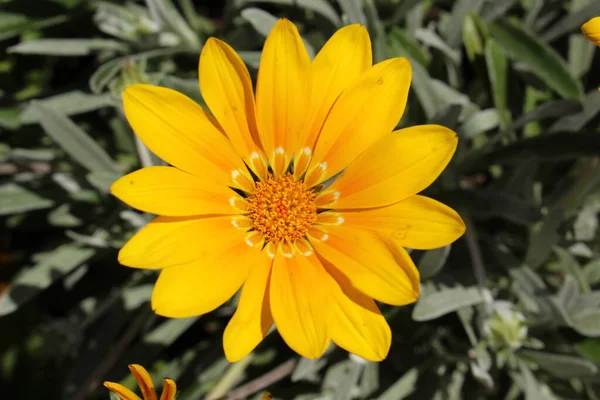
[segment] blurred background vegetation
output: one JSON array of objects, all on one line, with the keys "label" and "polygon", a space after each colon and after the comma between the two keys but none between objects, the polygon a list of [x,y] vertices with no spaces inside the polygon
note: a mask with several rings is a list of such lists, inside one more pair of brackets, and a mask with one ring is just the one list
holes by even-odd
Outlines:
[{"label": "blurred background vegetation", "polygon": [[[157,383],[164,375],[176,380],[181,391],[178,400],[255,398],[268,388],[276,399],[370,399],[389,400],[412,399],[590,399],[600,399],[600,232],[597,227],[600,205],[600,52],[579,33],[580,24],[600,13],[599,0],[245,0],[213,1],[172,0],[120,1],[66,0],[0,0],[0,337],[0,399],[109,399],[103,380],[119,381],[133,387],[126,365],[134,362],[147,366]],[[248,358],[232,366],[223,358],[221,332],[235,309],[236,297],[213,313],[196,318],[167,320],[151,314],[148,302],[157,273],[119,267],[116,255],[121,245],[151,218],[121,204],[106,191],[115,178],[141,166],[162,163],[137,143],[121,111],[120,90],[130,83],[147,82],[180,90],[202,104],[197,81],[197,60],[204,41],[211,35],[221,37],[239,51],[255,77],[263,41],[278,16],[295,21],[312,55],[342,25],[359,22],[369,27],[376,62],[399,55],[410,58],[414,74],[408,108],[400,126],[437,122],[458,131],[460,146],[449,168],[426,193],[458,209],[468,225],[467,235],[449,247],[412,254],[422,274],[423,295],[414,306],[383,309],[394,332],[390,355],[383,363],[359,363],[334,346],[318,361],[299,359],[274,332]]]}]

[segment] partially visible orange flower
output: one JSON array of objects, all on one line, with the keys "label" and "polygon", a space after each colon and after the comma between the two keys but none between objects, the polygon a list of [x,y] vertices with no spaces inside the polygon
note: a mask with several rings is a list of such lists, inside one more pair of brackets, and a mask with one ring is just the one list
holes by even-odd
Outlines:
[{"label": "partially visible orange flower", "polygon": [[586,22],[581,28],[584,35],[591,41],[598,46],[600,46],[600,15],[599,17],[595,17]]},{"label": "partially visible orange flower", "polygon": [[[117,395],[121,400],[159,400],[156,393],[152,380],[146,369],[139,365],[135,364],[130,364],[129,368],[134,377],[137,382],[142,394],[143,398],[141,398],[129,389],[120,384],[112,382],[104,382],[104,386]],[[160,400],[174,400],[177,391],[176,384],[173,380],[166,378],[163,379],[164,385]]]}]

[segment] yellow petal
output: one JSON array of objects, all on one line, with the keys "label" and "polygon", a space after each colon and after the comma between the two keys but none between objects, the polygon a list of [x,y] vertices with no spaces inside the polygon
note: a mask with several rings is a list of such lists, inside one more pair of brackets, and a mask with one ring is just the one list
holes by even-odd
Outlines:
[{"label": "yellow petal", "polygon": [[582,25],[581,29],[585,36],[591,41],[598,46],[600,46],[600,17],[594,17]]},{"label": "yellow petal", "polygon": [[342,226],[322,226],[324,234],[320,234],[313,227],[309,232],[309,238],[317,253],[328,261],[346,277],[352,285],[366,295],[382,302],[394,305],[404,305],[414,302],[419,296],[419,274],[410,257],[400,251],[396,255],[385,241],[375,234],[365,230],[342,225]]},{"label": "yellow petal", "polygon": [[270,308],[269,287],[272,259],[265,257],[260,264],[253,265],[250,273],[243,287],[237,309],[227,326],[223,335],[223,345],[226,357],[231,362],[237,362],[245,357],[265,338],[273,324],[273,319]]},{"label": "yellow petal", "polygon": [[279,250],[274,259],[270,284],[271,309],[275,323],[280,334],[289,347],[306,358],[315,359],[321,356],[328,346],[330,339],[327,320],[331,298],[330,295],[331,279],[315,255],[307,256],[297,255],[285,258]]},{"label": "yellow petal", "polygon": [[119,397],[122,400],[143,400],[133,392],[127,388],[120,384],[111,382],[104,382],[104,386]]},{"label": "yellow petal", "polygon": [[301,134],[307,135],[298,145],[303,148],[307,147],[312,151],[322,126],[331,108],[338,96],[368,69],[372,66],[372,55],[370,37],[364,25],[354,24],[339,29],[327,42],[316,56],[311,65],[310,82],[310,93],[308,107],[306,111],[305,124]]},{"label": "yellow petal", "polygon": [[326,224],[336,224],[341,221],[348,226],[370,229],[387,236],[401,246],[414,249],[429,249],[441,247],[453,242],[465,232],[465,226],[460,216],[451,208],[435,200],[423,196],[415,195],[392,205],[378,208],[352,210],[343,212],[327,211],[319,214],[318,223],[322,221]]},{"label": "yellow petal", "polygon": [[231,241],[231,245],[213,253],[212,258],[162,270],[155,286],[152,296],[152,309],[159,315],[172,318],[181,318],[204,314],[214,310],[234,295],[247,277],[250,268],[260,263],[265,256],[258,247],[251,247],[244,242]]},{"label": "yellow petal", "polygon": [[409,90],[411,78],[411,70],[409,62],[404,58],[394,58],[374,65],[341,94],[333,106],[323,126],[315,147],[314,154],[307,175],[314,169],[325,165],[326,168],[316,181],[306,182],[310,187],[323,181],[336,174],[346,167],[360,154],[372,144],[385,135],[390,133],[399,122],[404,110]]},{"label": "yellow petal", "polygon": [[157,398],[153,383],[151,377],[145,368],[140,365],[136,364],[130,364],[129,368],[135,379],[142,393],[144,400],[157,400]]},{"label": "yellow petal", "polygon": [[319,196],[332,199],[327,205],[320,202],[320,206],[325,208],[346,209],[376,207],[389,205],[405,199],[421,191],[431,184],[445,168],[455,151],[458,140],[456,134],[449,129],[438,125],[424,125],[404,129],[390,133],[381,139],[358,157],[328,189]]},{"label": "yellow petal", "polygon": [[171,267],[183,265],[202,260],[209,260],[213,258],[215,253],[231,245],[232,241],[245,242],[245,231],[233,228],[233,217],[158,217],[149,223],[132,237],[119,252],[118,259],[121,264],[129,267],[150,269]]},{"label": "yellow petal", "polygon": [[156,166],[141,169],[120,178],[111,186],[111,193],[130,206],[139,210],[159,215],[176,216],[184,216],[222,214],[237,214],[241,211],[231,204],[243,203],[243,199],[236,193],[224,184],[217,183],[211,180],[186,173],[173,167]]},{"label": "yellow petal", "polygon": [[161,395],[160,400],[174,400],[177,392],[177,389],[176,384],[173,380],[167,378],[163,379],[163,390]]},{"label": "yellow petal", "polygon": [[133,85],[127,87],[123,93],[123,103],[126,116],[135,133],[150,150],[165,161],[184,171],[200,176],[208,176],[222,182],[229,182],[233,170],[246,171],[245,167],[241,159],[234,150],[231,143],[218,127],[213,118],[196,103],[184,95],[171,89],[147,85]]},{"label": "yellow petal", "polygon": [[209,38],[202,49],[199,66],[199,76],[202,95],[212,113],[226,132],[238,154],[247,160],[253,152],[260,152],[256,122],[254,97],[251,79],[245,64],[236,52],[227,44],[217,38]]},{"label": "yellow petal", "polygon": [[[284,154],[288,155],[288,162],[296,148],[306,111],[308,99],[308,77],[310,65],[310,59],[296,27],[288,20],[280,18],[266,39],[262,52],[258,75],[256,93],[257,120],[261,142],[271,164],[275,166],[276,149],[282,149]],[[279,175],[284,171],[278,170],[274,174]]]},{"label": "yellow petal", "polygon": [[324,262],[324,266],[337,282],[333,287],[332,293],[335,303],[335,308],[331,315],[330,323],[332,340],[339,346],[350,352],[370,361],[380,361],[386,358],[391,344],[391,332],[390,328],[373,299],[366,296],[353,287],[346,277],[336,269]]}]

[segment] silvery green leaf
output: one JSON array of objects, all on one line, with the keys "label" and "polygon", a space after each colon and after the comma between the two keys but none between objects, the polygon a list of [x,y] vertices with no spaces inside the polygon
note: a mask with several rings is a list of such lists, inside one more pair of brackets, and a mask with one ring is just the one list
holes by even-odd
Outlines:
[{"label": "silvery green leaf", "polygon": [[528,367],[521,363],[521,372],[523,380],[524,391],[525,395],[525,400],[545,400],[545,398],[541,392],[540,385],[533,374]]},{"label": "silvery green leaf", "polygon": [[421,257],[418,264],[418,268],[421,276],[421,280],[429,279],[437,275],[444,265],[447,259],[452,245],[448,245],[443,247],[426,251]]},{"label": "silvery green leaf", "polygon": [[186,44],[192,48],[197,49],[201,49],[201,44],[199,39],[195,32],[192,30],[186,21],[181,15],[171,0],[146,0],[151,14],[170,29],[174,33],[178,35]]},{"label": "silvery green leaf", "polygon": [[36,110],[39,115],[40,122],[45,131],[55,141],[74,159],[84,167],[93,172],[106,171],[119,172],[114,162],[102,148],[85,132],[66,116],[35,101],[31,106]]},{"label": "silvery green leaf", "polygon": [[450,17],[448,22],[445,26],[446,29],[444,31],[447,43],[451,46],[457,48],[461,43],[463,22],[466,15],[470,13],[478,13],[483,6],[484,0],[456,0],[454,3]]},{"label": "silvery green leaf", "polygon": [[434,48],[440,51],[451,61],[455,64],[460,64],[461,58],[460,52],[450,47],[442,38],[437,35],[433,29],[426,29],[420,28],[415,31],[415,37],[427,46]]},{"label": "silvery green leaf", "polygon": [[574,75],[580,78],[588,72],[593,62],[596,46],[586,38],[579,34],[574,34],[569,36],[568,57],[568,62],[569,68]]},{"label": "silvery green leaf", "polygon": [[594,285],[600,281],[600,258],[590,262],[584,266],[583,265],[582,272],[583,276],[589,285]]},{"label": "silvery green leaf", "polygon": [[557,51],[541,40],[521,23],[513,20],[498,20],[488,25],[491,35],[509,57],[518,62],[523,62],[547,85],[558,93],[564,98],[579,99],[583,98],[582,84],[569,70],[565,61]]},{"label": "silvery green leaf", "polygon": [[567,274],[561,287],[558,293],[558,297],[565,308],[569,313],[573,312],[579,295],[579,288],[576,280],[571,274]]},{"label": "silvery green leaf", "polygon": [[86,178],[89,183],[99,190],[103,192],[108,193],[111,185],[119,178],[123,175],[122,174],[109,171],[97,171],[86,174]]},{"label": "silvery green leaf", "polygon": [[302,357],[298,362],[291,376],[292,382],[302,381],[303,380],[311,382],[317,382],[320,380],[320,376],[319,371],[324,368],[327,364],[327,359],[322,357],[315,360],[309,359]]},{"label": "silvery green leaf", "polygon": [[552,26],[542,34],[542,39],[547,42],[552,42],[564,35],[579,30],[584,23],[593,16],[600,14],[600,2],[595,1],[591,1],[588,6],[583,7],[576,11],[568,14],[563,14],[562,18],[556,22],[552,24]]},{"label": "silvery green leaf", "polygon": [[52,207],[54,203],[52,200],[44,198],[33,192],[26,189],[25,188],[14,183],[7,183],[0,186],[0,216],[13,214],[48,208]]},{"label": "silvery green leaf", "polygon": [[121,294],[124,302],[124,308],[127,310],[133,310],[137,308],[143,304],[150,301],[151,296],[154,285],[150,284],[147,284],[138,286],[128,287],[122,290]]},{"label": "silvery green leaf", "polygon": [[414,392],[419,373],[418,369],[415,366],[408,371],[398,380],[393,384],[378,397],[377,400],[402,400],[408,397]]},{"label": "silvery green leaf", "polygon": [[17,308],[30,300],[52,284],[55,281],[62,278],[87,261],[95,254],[95,250],[87,248],[82,248],[71,245],[64,245],[51,252],[39,256],[39,259],[36,264],[30,267],[24,268],[12,279],[10,291],[4,295],[0,303],[0,315],[4,315],[15,311]]},{"label": "silvery green leaf", "polygon": [[164,322],[145,335],[142,340],[147,344],[153,344],[165,346],[169,345],[188,329],[188,328],[201,317],[190,317],[192,318],[171,319]]},{"label": "silvery green leaf", "polygon": [[561,118],[549,128],[549,132],[558,132],[562,131],[577,132],[583,129],[586,124],[600,113],[600,91],[594,88],[589,92],[586,95],[583,101],[583,110],[575,114],[565,116]]},{"label": "silvery green leaf", "polygon": [[106,50],[110,50],[122,52],[127,50],[127,45],[111,39],[38,39],[25,42],[22,42],[7,49],[8,53],[47,55],[64,56],[85,56],[95,51]]},{"label": "silvery green leaf", "polygon": [[350,23],[358,23],[363,25],[367,25],[367,19],[363,9],[361,0],[337,0],[338,4]]},{"label": "silvery green leaf", "polygon": [[[37,103],[47,108],[61,113],[68,116],[80,114],[92,111],[109,106],[113,105],[111,98],[107,94],[101,95],[89,94],[76,90],[42,99],[36,100]],[[36,123],[40,122],[40,115],[35,104],[29,104],[20,115],[21,123],[26,124]]]},{"label": "silvery green leaf", "polygon": [[600,337],[600,310],[597,306],[593,308],[585,308],[574,312],[571,317],[572,319],[572,326],[576,331],[585,336],[592,337]]},{"label": "silvery green leaf", "polygon": [[472,114],[462,125],[459,129],[460,135],[465,138],[472,138],[477,135],[498,127],[500,122],[498,111],[494,108],[479,111]]},{"label": "silvery green leaf", "polygon": [[255,69],[258,69],[262,52],[258,51],[240,51],[238,53],[245,63],[251,67]]},{"label": "silvery green leaf", "polygon": [[456,311],[462,308],[478,304],[483,303],[485,299],[479,289],[474,287],[458,287],[442,289],[429,295],[421,296],[417,302],[412,314],[412,318],[416,321],[426,321],[438,318],[449,313]]},{"label": "silvery green leaf", "polygon": [[598,367],[592,362],[578,357],[567,355],[550,353],[539,351],[522,349],[517,354],[524,356],[537,364],[542,369],[557,377],[566,379],[592,377],[598,372]]},{"label": "silvery green leaf", "polygon": [[487,22],[491,22],[500,17],[506,14],[511,7],[515,4],[516,0],[511,0],[495,1],[486,1],[483,6],[480,13],[481,17]]},{"label": "silvery green leaf", "polygon": [[563,248],[558,246],[554,248],[554,251],[557,255],[559,259],[561,268],[565,273],[570,274],[575,278],[579,286],[581,292],[585,293],[590,291],[590,287],[583,275],[581,267],[578,262],[573,255]]},{"label": "silvery green leaf", "polygon": [[565,116],[573,115],[582,111],[583,107],[579,101],[566,99],[558,99],[542,103],[541,105],[530,111],[522,115],[514,121],[513,126],[514,129],[518,129],[524,126],[530,122],[553,118],[559,118]]}]

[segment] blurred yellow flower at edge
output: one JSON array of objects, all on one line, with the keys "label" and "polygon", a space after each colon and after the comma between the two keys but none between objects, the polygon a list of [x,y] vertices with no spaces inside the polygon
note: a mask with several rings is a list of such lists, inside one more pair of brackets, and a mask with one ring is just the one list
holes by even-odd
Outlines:
[{"label": "blurred yellow flower at edge", "polygon": [[285,342],[300,355],[313,359],[321,356],[331,342],[367,360],[380,361],[388,355],[392,332],[374,300],[397,306],[413,303],[420,294],[419,273],[405,248],[430,249],[450,244],[464,233],[464,223],[455,211],[432,199],[417,194],[432,183],[449,163],[458,143],[456,133],[439,125],[424,125],[393,131],[405,110],[412,70],[406,58],[393,58],[372,66],[371,42],[364,25],[350,25],[336,31],[312,62],[295,25],[283,18],[276,23],[263,46],[255,97],[248,69],[235,51],[226,43],[211,37],[203,47],[199,65],[200,89],[211,114],[187,97],[171,89],[145,85],[130,85],[123,93],[125,115],[136,134],[151,151],[173,166],[151,166],[126,175],[113,184],[111,193],[133,207],[159,216],[136,234],[119,252],[119,263],[135,268],[162,269],[152,295],[152,308],[158,315],[177,318],[209,313],[227,301],[242,287],[238,306],[223,335],[225,357],[233,362],[241,359],[257,347],[274,323]]},{"label": "blurred yellow flower at edge", "polygon": [[142,393],[142,399],[133,392],[124,386],[120,384],[112,382],[104,382],[104,386],[117,395],[120,399],[124,400],[174,400],[177,390],[175,382],[172,380],[167,378],[163,379],[164,385],[160,399],[158,399],[152,380],[146,369],[140,365],[134,364],[130,364],[129,368],[135,379]]},{"label": "blurred yellow flower at edge", "polygon": [[591,41],[598,46],[600,46],[600,17],[594,17],[588,21],[583,25],[582,25],[581,29],[585,36]]}]

